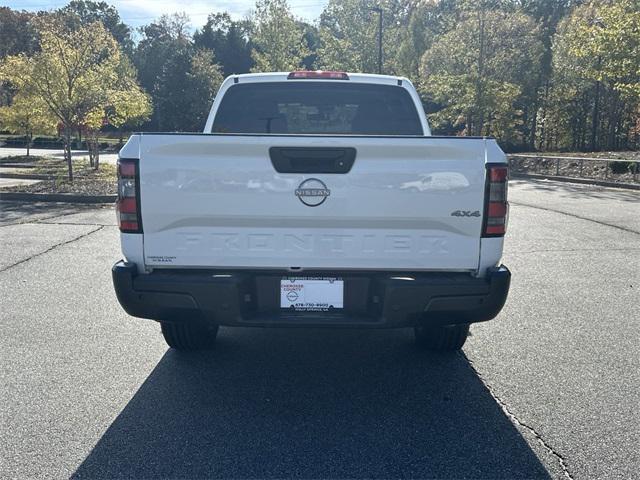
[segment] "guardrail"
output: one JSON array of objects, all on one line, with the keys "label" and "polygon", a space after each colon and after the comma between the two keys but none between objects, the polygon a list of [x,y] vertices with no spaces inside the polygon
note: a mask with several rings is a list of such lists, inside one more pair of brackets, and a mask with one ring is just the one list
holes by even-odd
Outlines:
[{"label": "guardrail", "polygon": [[[603,177],[589,176],[584,176],[585,163],[605,163],[604,174],[604,180],[614,180],[621,175],[626,174],[613,174],[611,171],[611,163],[622,163],[633,164],[628,173],[634,183],[639,181],[640,165],[640,159],[621,159],[585,157],[559,156],[554,156],[530,154],[507,154],[510,167],[514,173],[542,173],[549,174],[549,169],[555,170],[555,176],[563,175],[560,171],[562,161],[574,163],[577,163],[577,178],[584,178],[597,179]],[[524,159],[529,160],[533,160],[533,169],[524,168],[522,164]],[[545,167],[545,172],[540,172],[541,167]],[[568,172],[571,174],[565,176],[571,177],[573,172]]]}]

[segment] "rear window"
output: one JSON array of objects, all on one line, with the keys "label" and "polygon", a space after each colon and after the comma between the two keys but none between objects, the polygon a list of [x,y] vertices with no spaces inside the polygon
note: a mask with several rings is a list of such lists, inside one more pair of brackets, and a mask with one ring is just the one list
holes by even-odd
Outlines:
[{"label": "rear window", "polygon": [[413,101],[408,91],[400,86],[348,83],[340,81],[315,82],[311,81],[237,84],[230,87],[225,93],[213,123],[212,132],[221,133],[285,134],[384,135],[423,135],[422,127]]}]

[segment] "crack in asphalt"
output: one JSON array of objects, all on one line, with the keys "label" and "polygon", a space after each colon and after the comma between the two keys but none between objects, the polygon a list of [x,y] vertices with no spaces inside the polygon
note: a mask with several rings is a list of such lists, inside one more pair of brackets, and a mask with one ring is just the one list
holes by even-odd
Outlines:
[{"label": "crack in asphalt", "polygon": [[103,210],[106,208],[101,206],[97,208],[89,206],[86,206],[81,208],[74,212],[66,213],[59,214],[38,219],[27,223],[43,224],[66,225],[84,225],[107,226],[118,226],[115,224],[97,224],[79,223],[73,222],[55,221],[58,219],[62,219],[67,216],[77,215],[78,214],[90,212],[98,210],[99,211]]},{"label": "crack in asphalt", "polygon": [[537,432],[534,428],[520,420],[511,410],[506,402],[497,394],[492,386],[488,384],[479,370],[475,367],[473,361],[463,352],[459,353],[467,362],[469,367],[478,377],[487,389],[489,393],[507,416],[515,425],[529,432],[542,446],[552,457],[556,459],[565,477],[569,480],[574,480],[568,468],[565,458],[561,454],[545,441],[541,434]]},{"label": "crack in asphalt", "polygon": [[[19,221],[11,221],[4,223],[0,224],[0,227],[5,227],[19,225],[32,224],[36,224],[40,223],[40,220],[47,220],[53,218],[59,217],[64,215],[55,214],[57,215],[46,216],[36,220],[26,219],[23,221],[17,220]],[[80,212],[73,212],[72,214],[78,213],[82,213]]]},{"label": "crack in asphalt", "polygon": [[39,221],[32,224],[56,225],[59,225],[66,226],[64,225],[83,226],[91,226],[112,227],[117,227],[117,225],[115,224],[110,224],[88,223],[65,222],[43,222]]},{"label": "crack in asphalt", "polygon": [[617,225],[590,218],[585,217],[571,213],[550,208],[537,206],[525,203],[515,202],[510,201],[509,203],[514,205],[521,206],[548,211],[561,214],[579,219],[596,223],[601,225],[619,229],[623,231],[640,235],[640,231],[635,230],[630,228]]},{"label": "crack in asphalt", "polygon": [[43,255],[59,247],[64,246],[82,239],[86,237],[103,229],[105,226],[98,226],[98,227],[86,233],[69,240],[56,244],[50,247],[43,251],[33,255],[25,259],[19,261],[15,263],[0,269],[0,273],[3,273],[16,266],[27,262],[35,258]]},{"label": "crack in asphalt", "polygon": [[[10,220],[4,223],[0,223],[0,228],[3,227],[15,225],[34,224],[44,223],[46,224],[58,222],[46,222],[46,220],[55,219],[78,214],[85,213],[96,209],[101,210],[105,208],[104,206],[81,205],[83,206],[75,207],[74,211],[67,213],[56,212],[50,215],[44,214],[42,217],[33,219],[31,218],[27,218],[23,220],[19,218],[15,221]],[[94,225],[92,224],[82,224],[85,225]],[[71,225],[75,223],[67,223]],[[42,210],[46,209],[44,206]]]}]

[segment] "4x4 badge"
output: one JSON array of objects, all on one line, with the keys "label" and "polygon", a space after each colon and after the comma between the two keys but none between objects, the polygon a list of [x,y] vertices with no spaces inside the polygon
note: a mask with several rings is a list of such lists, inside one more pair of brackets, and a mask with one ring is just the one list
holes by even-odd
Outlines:
[{"label": "4x4 badge", "polygon": [[479,217],[481,216],[480,211],[476,210],[477,211],[465,211],[457,210],[453,212],[452,211],[451,216],[460,217]]}]

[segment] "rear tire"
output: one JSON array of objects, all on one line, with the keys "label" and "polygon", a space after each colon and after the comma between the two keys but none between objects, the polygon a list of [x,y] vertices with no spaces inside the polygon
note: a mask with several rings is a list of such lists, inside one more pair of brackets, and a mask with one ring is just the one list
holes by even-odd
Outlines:
[{"label": "rear tire", "polygon": [[218,326],[216,325],[209,328],[199,324],[190,322],[177,323],[167,322],[161,322],[161,330],[165,340],[169,347],[183,351],[190,351],[206,349],[211,349],[214,345],[218,330]]},{"label": "rear tire", "polygon": [[467,338],[469,330],[469,324],[459,324],[455,325],[438,326],[422,327],[415,327],[414,331],[415,333],[416,344],[420,347],[427,350],[444,352],[445,351],[456,351],[461,349]]}]

